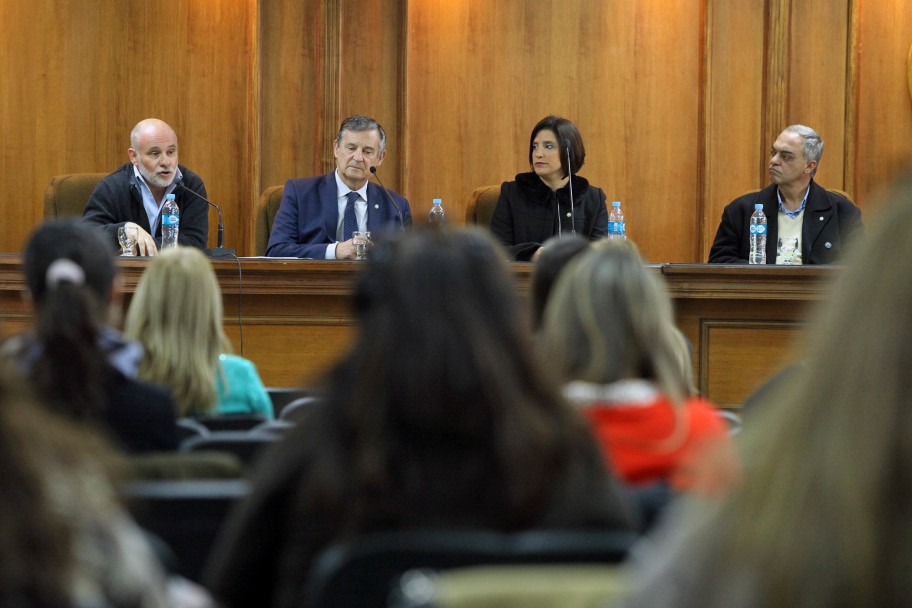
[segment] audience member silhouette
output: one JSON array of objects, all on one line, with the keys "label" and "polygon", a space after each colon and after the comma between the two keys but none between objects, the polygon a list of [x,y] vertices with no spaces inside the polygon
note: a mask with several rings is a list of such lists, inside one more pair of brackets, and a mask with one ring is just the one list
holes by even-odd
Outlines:
[{"label": "audience member silhouette", "polygon": [[510,531],[538,528],[628,527],[626,512],[584,420],[560,398],[558,387],[538,362],[503,251],[484,231],[447,228],[410,232],[387,244],[378,244],[357,282],[354,300],[358,330],[351,351],[328,377],[327,401],[285,438],[263,466],[251,499],[237,512],[213,554],[209,580],[216,595],[228,606],[300,606],[305,578],[317,554],[330,543],[370,532],[418,528],[468,528]]},{"label": "audience member silhouette", "polygon": [[174,405],[169,393],[162,388],[135,379],[142,352],[140,345],[125,340],[109,322],[109,316],[118,311],[119,297],[115,286],[117,274],[111,251],[93,228],[77,219],[63,219],[42,224],[31,235],[24,253],[25,277],[34,308],[34,330],[30,333],[12,338],[3,345],[3,355],[13,358],[33,385],[38,395],[55,411],[99,428],[119,447],[131,453],[175,449],[178,441]]},{"label": "audience member silhouette", "polygon": [[571,260],[589,248],[590,241],[580,236],[567,235],[548,239],[541,248],[541,253],[536,260],[530,281],[530,289],[532,317],[532,329],[536,332],[540,330],[546,304],[557,278]]},{"label": "audience member silhouette", "polygon": [[607,460],[622,480],[637,485],[668,481],[675,490],[690,490],[707,481],[695,478],[693,466],[703,451],[718,446],[730,446],[724,422],[710,403],[692,395],[692,379],[686,364],[682,364],[680,334],[673,324],[670,300],[659,277],[645,266],[634,247],[623,241],[603,242],[571,262],[559,278],[546,307],[541,340],[549,361],[561,372],[566,383],[564,395],[582,408],[602,446]]},{"label": "audience member silhouette", "polygon": [[223,306],[220,288],[211,264],[202,252],[194,248],[180,247],[163,251],[151,261],[140,281],[127,313],[125,334],[143,345],[146,353],[139,367],[140,378],[170,387],[176,401],[180,416],[195,416],[215,414],[258,414],[271,418],[273,413],[270,399],[253,363],[247,359],[230,354],[231,346],[223,328]]},{"label": "audience member silhouette", "polygon": [[98,436],[38,406],[4,366],[0,374],[0,565],[0,605],[12,607],[89,606],[163,608],[169,605],[164,576],[142,534],[118,503],[111,485],[110,467],[112,455]]}]

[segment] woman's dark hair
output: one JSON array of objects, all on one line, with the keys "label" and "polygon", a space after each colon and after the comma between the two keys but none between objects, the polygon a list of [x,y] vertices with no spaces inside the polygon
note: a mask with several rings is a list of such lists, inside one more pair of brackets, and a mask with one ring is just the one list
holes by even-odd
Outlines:
[{"label": "woman's dark hair", "polygon": [[540,328],[548,298],[556,280],[567,264],[579,254],[588,249],[590,241],[578,235],[552,237],[542,245],[542,253],[536,262],[530,280],[532,327],[535,332]]},{"label": "woman's dark hair", "polygon": [[35,306],[35,341],[37,357],[28,362],[29,373],[39,395],[52,407],[79,419],[89,417],[103,406],[103,384],[108,368],[98,343],[99,328],[106,321],[107,307],[115,274],[115,267],[110,249],[93,228],[76,218],[47,222],[36,229],[27,243],[24,256],[25,277]]},{"label": "woman's dark hair", "polygon": [[486,233],[476,230],[415,231],[387,244],[377,246],[356,287],[355,302],[359,330],[349,359],[334,372],[331,391],[339,426],[345,430],[355,447],[350,478],[355,499],[354,526],[407,517],[423,500],[440,501],[442,496],[464,501],[467,492],[480,492],[478,509],[468,511],[502,514],[502,527],[522,527],[540,515],[554,479],[568,462],[568,446],[585,443],[587,430],[581,419],[560,399],[557,385],[539,364],[507,264],[505,252]]},{"label": "woman's dark hair", "polygon": [[543,130],[551,130],[557,136],[563,173],[564,177],[568,176],[567,155],[567,144],[569,143],[571,167],[573,174],[577,174],[584,164],[585,158],[585,150],[581,134],[575,125],[568,119],[553,115],[549,115],[538,122],[533,129],[530,137],[529,150],[529,163],[532,167],[532,148],[536,135]]}]

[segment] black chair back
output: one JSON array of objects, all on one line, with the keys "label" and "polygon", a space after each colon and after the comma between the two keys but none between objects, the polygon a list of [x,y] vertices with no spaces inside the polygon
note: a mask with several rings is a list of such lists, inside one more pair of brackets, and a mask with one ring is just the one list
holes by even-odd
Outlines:
[{"label": "black chair back", "polygon": [[198,416],[193,419],[210,431],[244,431],[249,430],[267,420],[265,416],[257,414],[222,414],[222,415]]},{"label": "black chair back", "polygon": [[205,436],[192,437],[182,441],[179,447],[179,452],[219,451],[234,454],[243,464],[252,469],[261,453],[270,445],[279,439],[279,435],[275,433],[265,432],[237,431],[214,431]]},{"label": "black chair back", "polygon": [[249,483],[244,480],[193,480],[189,481],[150,481],[130,483],[123,488],[122,494],[135,520],[144,528],[163,541],[171,550],[176,560],[175,567],[178,574],[195,581],[199,581],[202,570],[217,535],[230,509],[249,493]]},{"label": "black chair back", "polygon": [[372,534],[327,548],[317,559],[308,581],[306,605],[321,608],[339,608],[373,606],[384,606],[403,573],[418,568],[441,570],[475,565],[518,564],[620,563],[625,557],[638,536],[632,531],[534,531],[510,534],[491,531],[463,530],[434,531],[420,530]]}]

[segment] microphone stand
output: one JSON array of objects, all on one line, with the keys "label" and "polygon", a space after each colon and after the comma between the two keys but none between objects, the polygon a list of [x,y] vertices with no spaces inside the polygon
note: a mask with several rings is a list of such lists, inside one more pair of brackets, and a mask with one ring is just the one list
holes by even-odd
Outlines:
[{"label": "microphone stand", "polygon": [[217,248],[205,248],[203,251],[209,258],[237,257],[234,249],[227,248],[223,247],[223,235],[224,229],[221,208],[211,201],[184,185],[182,180],[178,180],[177,183],[183,190],[192,194],[216,209],[218,218],[217,233]]},{"label": "microphone stand", "polygon": [[569,186],[570,201],[571,207],[571,233],[574,237],[576,235],[575,226],[575,217],[574,200],[572,182],[572,177],[573,177],[570,153],[570,143],[569,139],[564,139],[567,156],[567,165],[569,178],[568,182]]},{"label": "microphone stand", "polygon": [[380,179],[376,167],[372,165],[369,170],[372,173],[383,190],[387,198],[393,206],[399,219],[400,226],[400,230],[404,231],[405,229],[403,217],[400,208]]}]

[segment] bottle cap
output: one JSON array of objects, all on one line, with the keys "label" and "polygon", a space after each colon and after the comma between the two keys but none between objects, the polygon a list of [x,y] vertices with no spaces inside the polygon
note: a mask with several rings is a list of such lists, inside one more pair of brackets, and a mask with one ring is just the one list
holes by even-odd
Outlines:
[{"label": "bottle cap", "polygon": [[171,193],[168,193],[165,198],[169,200],[174,200],[175,198],[175,194]]},{"label": "bottle cap", "polygon": [[620,201],[616,201],[612,202],[612,207],[620,207],[621,204]]},{"label": "bottle cap", "polygon": [[442,203],[442,199],[436,198],[432,200],[434,206],[435,205],[441,205]]},{"label": "bottle cap", "polygon": [[760,203],[756,203],[754,207],[756,211],[757,210],[761,210],[763,209],[763,205]]}]

